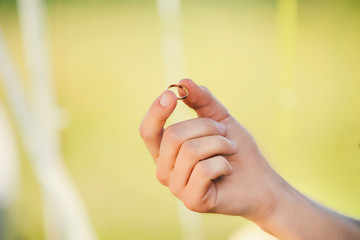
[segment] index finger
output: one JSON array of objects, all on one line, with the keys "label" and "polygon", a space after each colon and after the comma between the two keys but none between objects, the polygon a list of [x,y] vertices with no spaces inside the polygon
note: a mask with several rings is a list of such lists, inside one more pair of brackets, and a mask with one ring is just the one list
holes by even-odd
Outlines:
[{"label": "index finger", "polygon": [[139,130],[140,134],[144,141],[146,146],[154,159],[158,157],[160,145],[166,121],[174,110],[177,104],[177,99],[176,94],[170,91],[166,91],[156,99],[152,104],[145,116],[140,126]]},{"label": "index finger", "polygon": [[203,117],[210,118],[216,121],[220,122],[226,118],[230,116],[230,114],[226,108],[215,98],[207,88],[198,85],[190,79],[183,79],[178,83],[186,87],[189,92],[189,96],[184,99],[184,103],[188,105],[188,106],[196,111],[199,117]]}]

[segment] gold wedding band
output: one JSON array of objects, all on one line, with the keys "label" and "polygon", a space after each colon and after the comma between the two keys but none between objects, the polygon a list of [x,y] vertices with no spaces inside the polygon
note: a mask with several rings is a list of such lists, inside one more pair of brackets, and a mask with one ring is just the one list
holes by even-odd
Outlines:
[{"label": "gold wedding band", "polygon": [[186,95],[181,97],[177,97],[178,100],[182,100],[186,98],[188,95],[188,91],[186,87],[182,85],[178,84],[172,84],[166,89],[169,90],[171,88],[176,87],[181,89],[186,92]]}]

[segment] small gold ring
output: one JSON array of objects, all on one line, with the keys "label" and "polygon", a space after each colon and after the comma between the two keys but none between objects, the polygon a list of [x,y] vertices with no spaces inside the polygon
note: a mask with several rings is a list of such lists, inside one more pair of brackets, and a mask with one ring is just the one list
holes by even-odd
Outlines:
[{"label": "small gold ring", "polygon": [[185,91],[186,93],[186,95],[181,97],[177,97],[178,100],[182,100],[186,98],[188,95],[188,91],[186,87],[182,85],[178,84],[172,84],[166,89],[169,90],[171,88],[176,87],[181,89]]}]

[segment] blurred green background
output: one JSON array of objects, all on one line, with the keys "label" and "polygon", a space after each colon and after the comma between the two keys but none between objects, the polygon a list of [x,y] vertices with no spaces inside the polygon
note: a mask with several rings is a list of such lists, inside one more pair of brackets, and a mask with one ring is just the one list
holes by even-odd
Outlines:
[{"label": "blurred green background", "polygon": [[[281,13],[281,1],[251,0],[241,1],[196,1],[184,0],[182,4],[182,25],[187,77],[209,88],[228,108],[233,115],[252,132],[264,154],[275,169],[288,181],[302,192],[319,202],[344,214],[360,218],[360,14],[360,2],[352,0],[326,1],[297,1],[296,19]],[[99,239],[181,239],[181,230],[177,211],[179,202],[155,179],[155,167],[138,134],[138,127],[149,105],[166,87],[161,49],[161,27],[155,1],[135,0],[117,1],[47,0],[47,14],[49,39],[58,103],[69,111],[71,117],[70,124],[61,132],[65,163],[83,199]],[[40,190],[27,158],[23,153],[18,196],[11,212],[13,231],[17,239],[43,239],[43,217]],[[24,58],[15,1],[0,0],[0,23],[10,50],[23,78],[28,79]],[[247,222],[241,218],[208,214],[203,216],[206,239],[225,239]],[[0,85],[0,100],[7,103]],[[284,106],[283,101],[291,101],[290,106]],[[175,114],[183,114],[178,110]]]}]

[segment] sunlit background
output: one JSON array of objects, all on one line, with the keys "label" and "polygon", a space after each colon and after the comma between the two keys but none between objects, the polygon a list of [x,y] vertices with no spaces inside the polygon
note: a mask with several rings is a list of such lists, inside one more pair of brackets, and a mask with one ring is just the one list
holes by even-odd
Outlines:
[{"label": "sunlit background", "polygon": [[[271,1],[261,0],[190,1],[183,0],[176,36],[182,47],[181,72],[174,74],[173,84],[186,77],[208,87],[241,123],[251,131],[269,162],[287,181],[316,201],[349,216],[360,219],[360,2],[356,0]],[[178,201],[155,178],[155,167],[138,134],[138,127],[148,107],[169,83],[164,42],[166,23],[162,22],[156,1],[134,0],[92,0],[47,0],[45,4],[47,37],[49,41],[50,63],[54,80],[55,98],[60,108],[61,146],[64,164],[79,194],[98,239],[185,239]],[[9,239],[45,239],[43,199],[40,186],[24,147],[4,86],[0,80],[0,100],[17,141],[20,163],[15,195],[8,207],[0,212]],[[31,83],[25,60],[16,0],[0,0],[0,27],[8,49],[30,99]],[[195,218],[202,220],[200,226],[205,239],[229,239],[233,234],[246,228],[249,223],[239,217],[206,214]],[[181,118],[196,117],[181,105],[174,113]],[[0,175],[8,173],[0,169]]]}]

